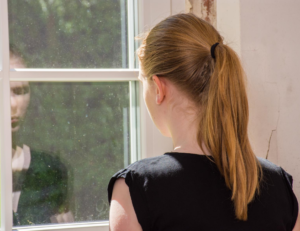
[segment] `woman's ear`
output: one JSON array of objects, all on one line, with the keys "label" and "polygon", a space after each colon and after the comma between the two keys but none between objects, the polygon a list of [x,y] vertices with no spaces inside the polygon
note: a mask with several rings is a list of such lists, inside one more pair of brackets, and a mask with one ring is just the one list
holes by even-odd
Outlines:
[{"label": "woman's ear", "polygon": [[156,102],[157,104],[161,104],[163,101],[166,94],[166,82],[164,78],[162,77],[157,77],[155,74],[152,78],[154,82],[156,88],[155,93],[156,91]]}]

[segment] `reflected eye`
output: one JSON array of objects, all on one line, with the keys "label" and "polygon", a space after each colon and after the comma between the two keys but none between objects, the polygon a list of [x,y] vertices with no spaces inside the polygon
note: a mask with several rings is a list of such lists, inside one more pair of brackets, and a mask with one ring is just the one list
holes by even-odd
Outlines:
[{"label": "reflected eye", "polygon": [[15,88],[12,90],[14,94],[19,95],[24,95],[28,93],[29,93],[29,87],[17,87],[19,88]]}]

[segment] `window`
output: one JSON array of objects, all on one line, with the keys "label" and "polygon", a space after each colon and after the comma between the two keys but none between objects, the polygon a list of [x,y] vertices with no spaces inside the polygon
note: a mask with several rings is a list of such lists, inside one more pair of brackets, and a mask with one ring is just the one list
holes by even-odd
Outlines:
[{"label": "window", "polygon": [[140,158],[158,155],[172,147],[170,139],[162,137],[153,125],[143,104],[139,84],[137,80],[138,72],[135,56],[136,43],[134,37],[141,31],[145,31],[162,19],[173,13],[184,11],[184,1],[171,1],[103,0],[99,1],[91,0],[74,1],[52,0],[39,0],[27,1],[11,0],[1,2],[1,36],[1,70],[0,75],[1,99],[0,103],[1,117],[0,137],[1,143],[1,230],[108,230],[108,210],[106,188],[109,180],[113,173]]}]

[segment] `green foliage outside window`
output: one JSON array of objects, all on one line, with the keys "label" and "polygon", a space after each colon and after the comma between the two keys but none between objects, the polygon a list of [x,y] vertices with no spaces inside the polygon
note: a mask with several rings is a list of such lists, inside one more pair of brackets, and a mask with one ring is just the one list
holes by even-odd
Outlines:
[{"label": "green foliage outside window", "polygon": [[16,46],[30,68],[114,68],[127,67],[122,64],[122,48],[127,42],[122,39],[121,29],[126,23],[126,13],[126,0],[21,0],[9,0],[9,22],[10,44]]}]

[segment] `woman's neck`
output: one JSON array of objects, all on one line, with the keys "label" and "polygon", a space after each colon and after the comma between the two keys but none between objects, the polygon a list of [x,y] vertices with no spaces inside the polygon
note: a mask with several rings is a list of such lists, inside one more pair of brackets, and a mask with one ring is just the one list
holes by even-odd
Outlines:
[{"label": "woman's neck", "polygon": [[181,102],[180,107],[173,107],[173,110],[170,111],[167,121],[169,130],[173,141],[173,145],[174,151],[178,152],[189,153],[200,154],[204,154],[210,155],[204,146],[204,152],[199,146],[197,138],[198,134],[199,124],[199,114],[189,105],[185,104]]}]

